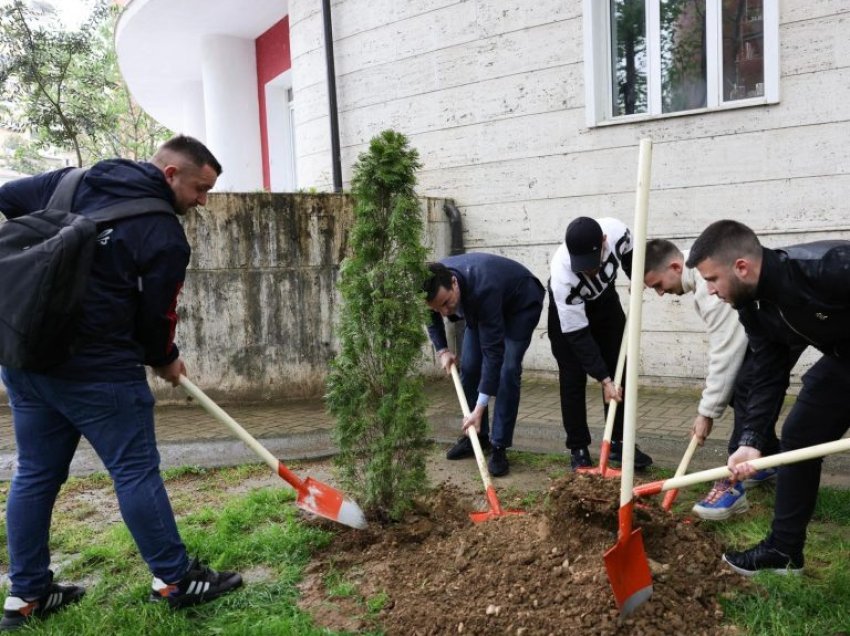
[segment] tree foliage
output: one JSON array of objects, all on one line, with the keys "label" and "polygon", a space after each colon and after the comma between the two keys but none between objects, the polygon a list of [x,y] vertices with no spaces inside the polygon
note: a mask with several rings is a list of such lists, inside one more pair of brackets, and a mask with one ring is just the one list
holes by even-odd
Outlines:
[{"label": "tree foliage", "polygon": [[28,131],[42,148],[52,147],[72,151],[79,165],[114,156],[143,159],[151,156],[158,145],[169,132],[145,114],[132,99],[121,77],[112,42],[116,8],[104,0],[95,5],[89,18],[76,31],[65,30],[53,11],[18,0],[12,0],[0,7],[0,87],[11,116],[3,118],[2,125],[16,131]]},{"label": "tree foliage", "polygon": [[371,140],[368,151],[360,155],[354,169],[352,192],[355,199],[355,217],[350,240],[350,255],[342,262],[339,287],[342,298],[339,329],[340,351],[329,374],[327,403],[337,422],[335,432],[340,451],[337,461],[345,484],[352,489],[368,513],[383,519],[399,520],[416,496],[426,487],[425,448],[427,443],[424,396],[420,377],[416,368],[424,341],[425,305],[420,287],[427,274],[424,248],[421,242],[423,227],[419,205],[413,190],[419,154],[410,148],[404,135],[387,130]]}]

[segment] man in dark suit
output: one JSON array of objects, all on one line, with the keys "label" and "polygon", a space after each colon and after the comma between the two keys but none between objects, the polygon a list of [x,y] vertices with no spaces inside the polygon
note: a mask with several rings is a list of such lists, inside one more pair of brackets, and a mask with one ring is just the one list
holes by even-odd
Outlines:
[{"label": "man in dark suit", "polygon": [[[468,403],[475,406],[463,423],[463,431],[474,425],[485,448],[492,444],[492,452],[488,464],[490,474],[497,477],[507,474],[510,469],[505,450],[511,445],[520,399],[522,361],[540,317],[545,290],[540,281],[520,263],[500,256],[482,253],[471,253],[448,257],[439,262],[429,264],[431,275],[423,285],[427,303],[433,312],[428,332],[442,366],[448,373],[458,357],[448,349],[443,317],[452,321],[465,320],[466,326],[461,355],[460,370],[461,380]],[[461,459],[473,455],[472,443],[465,434],[447,453],[447,459]],[[492,430],[489,426],[487,408],[491,396],[496,398]]]}]

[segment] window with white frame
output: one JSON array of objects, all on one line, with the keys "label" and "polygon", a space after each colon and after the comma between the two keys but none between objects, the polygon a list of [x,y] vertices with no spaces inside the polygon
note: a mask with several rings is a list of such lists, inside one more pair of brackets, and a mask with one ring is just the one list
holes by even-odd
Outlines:
[{"label": "window with white frame", "polygon": [[588,124],[593,125],[679,114],[778,102],[779,96],[778,0],[584,0],[585,37],[585,71]]}]

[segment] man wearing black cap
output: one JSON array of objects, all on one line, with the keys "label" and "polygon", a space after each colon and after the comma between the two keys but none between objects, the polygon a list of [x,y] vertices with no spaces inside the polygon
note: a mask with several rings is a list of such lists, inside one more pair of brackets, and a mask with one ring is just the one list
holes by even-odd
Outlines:
[{"label": "man wearing black cap", "polygon": [[[626,320],[615,286],[616,277],[620,267],[631,277],[632,248],[630,231],[622,222],[613,218],[593,219],[579,216],[568,225],[564,242],[557,249],[551,263],[549,294],[548,333],[552,351],[558,365],[562,418],[567,437],[566,446],[571,452],[571,468],[590,467],[592,463],[588,449],[591,439],[588,426],[585,400],[587,374],[601,382],[606,411],[611,400],[622,401],[622,389],[614,384],[613,377]],[[614,422],[610,458],[618,463],[622,458],[623,415],[619,408]],[[646,468],[652,464],[652,458],[635,448],[635,468]]]}]

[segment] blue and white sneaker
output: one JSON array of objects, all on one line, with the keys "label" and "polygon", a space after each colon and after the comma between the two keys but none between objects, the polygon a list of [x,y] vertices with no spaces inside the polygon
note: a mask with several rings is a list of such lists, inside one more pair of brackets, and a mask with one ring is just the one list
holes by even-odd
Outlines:
[{"label": "blue and white sneaker", "polygon": [[740,483],[732,484],[730,480],[725,479],[716,482],[709,493],[704,499],[693,506],[692,511],[702,519],[711,520],[725,520],[736,514],[745,513],[749,508],[744,486]]},{"label": "blue and white sneaker", "polygon": [[752,477],[751,477],[743,481],[746,488],[754,487],[774,479],[776,478],[777,472],[777,468],[767,468],[756,472]]}]

